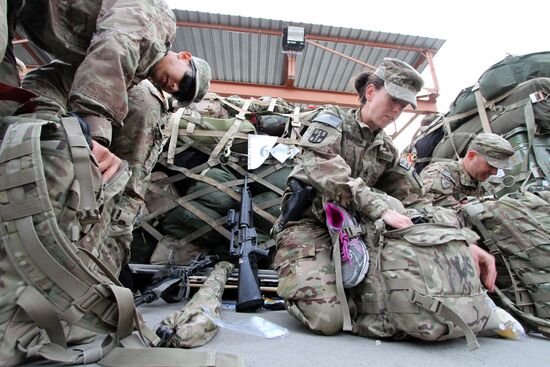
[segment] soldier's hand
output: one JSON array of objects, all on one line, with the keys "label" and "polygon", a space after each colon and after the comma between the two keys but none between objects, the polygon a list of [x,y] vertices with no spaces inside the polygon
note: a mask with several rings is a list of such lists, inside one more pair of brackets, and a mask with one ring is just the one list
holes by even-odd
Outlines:
[{"label": "soldier's hand", "polygon": [[390,209],[386,209],[382,214],[381,219],[388,225],[394,228],[399,229],[405,228],[414,225],[410,218],[394,210]]},{"label": "soldier's hand", "polygon": [[478,246],[474,244],[469,246],[476,265],[477,270],[479,275],[482,282],[489,291],[494,291],[494,287],[497,274],[494,255],[493,256]]},{"label": "soldier's hand", "polygon": [[99,165],[99,169],[102,175],[102,181],[105,182],[109,180],[118,170],[122,163],[121,159],[114,154],[110,152],[108,148],[105,147],[98,142],[94,140],[92,151],[92,153]]}]

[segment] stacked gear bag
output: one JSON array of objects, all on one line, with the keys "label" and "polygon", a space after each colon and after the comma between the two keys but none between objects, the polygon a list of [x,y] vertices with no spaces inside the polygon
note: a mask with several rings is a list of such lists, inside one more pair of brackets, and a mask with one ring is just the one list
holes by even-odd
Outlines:
[{"label": "stacked gear bag", "polygon": [[[120,345],[142,348],[157,345],[158,339],[142,322],[135,310],[132,292],[121,286],[116,277],[123,254],[109,237],[111,212],[129,177],[129,171],[125,163],[107,183],[102,183],[99,171],[76,118],[64,118],[54,122],[30,117],[5,117],[0,120],[4,137],[0,149],[0,233],[2,241],[0,248],[0,276],[2,283],[0,290],[0,365],[10,366],[38,357],[64,363],[92,363],[101,359],[100,363],[107,365],[135,365],[138,359],[141,365],[154,365],[161,361],[177,361],[182,365],[242,365],[242,360],[231,355],[168,350],[154,351],[143,349],[123,350]],[[88,341],[96,333],[110,334],[99,347],[84,351],[80,348],[68,349],[68,345]],[[134,329],[138,329],[140,337],[133,334]]]},{"label": "stacked gear bag", "polygon": [[486,293],[483,289],[468,245],[476,236],[471,230],[457,227],[448,223],[456,223],[456,217],[449,209],[435,207],[421,215],[413,210],[415,222],[425,222],[403,229],[386,229],[382,220],[369,224],[365,236],[371,261],[366,278],[360,285],[352,289],[351,297],[355,318],[353,332],[366,337],[399,339],[410,337],[431,341],[459,338],[465,336],[471,350],[479,346],[475,335],[485,329],[494,329],[498,327],[498,318]]},{"label": "stacked gear bag", "polygon": [[484,246],[496,257],[498,272],[495,300],[523,322],[529,330],[541,333],[550,338],[550,219],[548,215],[550,204],[550,191],[532,192],[525,191],[506,195],[497,200],[476,201],[469,203],[462,208],[464,215],[482,237]]},{"label": "stacked gear bag", "polygon": [[513,166],[504,170],[504,175],[495,181],[497,196],[516,191],[523,186],[529,185],[548,186],[550,173],[550,51],[520,56],[510,56],[488,69],[480,78],[476,88],[467,88],[460,93],[453,103],[449,112],[444,116],[440,116],[408,148],[408,152],[416,156],[416,162],[420,163],[419,168],[423,168],[423,163],[462,157],[473,138],[480,132],[492,132],[502,136],[510,142],[522,160]]},{"label": "stacked gear bag", "polygon": [[[254,223],[258,230],[260,241],[268,246],[272,243],[269,231],[279,214],[281,197],[286,186],[286,180],[294,164],[293,158],[281,163],[274,158],[267,158],[259,168],[252,170],[247,169],[249,134],[261,134],[279,137],[277,143],[297,146],[300,129],[307,123],[305,118],[311,111],[303,112],[279,98],[245,99],[235,96],[224,98],[210,93],[198,104],[186,109],[181,109],[175,118],[179,119],[179,129],[169,130],[170,140],[167,151],[160,156],[159,163],[170,176],[149,185],[149,191],[160,197],[172,200],[172,204],[151,212],[144,217],[144,228],[154,235],[157,243],[148,260],[147,255],[133,258],[133,262],[167,263],[172,260],[184,265],[199,252],[208,251],[220,254],[226,253],[230,234],[224,226],[228,209],[238,209],[240,197],[238,191],[246,174],[250,179],[253,199]],[[167,192],[169,187],[176,188],[177,194]]]}]

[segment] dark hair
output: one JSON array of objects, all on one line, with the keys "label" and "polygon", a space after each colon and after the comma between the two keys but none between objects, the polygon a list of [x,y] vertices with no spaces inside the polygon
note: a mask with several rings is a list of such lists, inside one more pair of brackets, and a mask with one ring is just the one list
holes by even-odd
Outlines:
[{"label": "dark hair", "polygon": [[354,82],[354,86],[358,94],[361,106],[366,105],[365,89],[368,84],[373,84],[376,90],[378,90],[384,86],[384,81],[372,72],[363,72],[356,76]]}]

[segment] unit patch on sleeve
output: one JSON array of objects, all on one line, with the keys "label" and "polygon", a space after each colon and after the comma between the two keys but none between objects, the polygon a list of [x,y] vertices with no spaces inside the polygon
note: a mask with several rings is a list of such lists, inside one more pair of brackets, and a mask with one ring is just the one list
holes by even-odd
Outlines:
[{"label": "unit patch on sleeve", "polygon": [[319,128],[315,128],[315,129],[308,139],[309,142],[316,144],[320,143],[326,138],[328,134],[326,130]]}]

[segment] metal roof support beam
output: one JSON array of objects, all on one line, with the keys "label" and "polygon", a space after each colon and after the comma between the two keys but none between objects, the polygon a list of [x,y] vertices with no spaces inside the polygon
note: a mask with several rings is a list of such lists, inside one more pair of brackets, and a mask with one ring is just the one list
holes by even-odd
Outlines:
[{"label": "metal roof support beam", "polygon": [[[402,132],[410,126],[419,115],[418,111],[416,109],[415,112],[411,118],[398,130],[394,132],[391,136],[392,139],[394,139],[399,136]],[[411,111],[406,111],[409,112]]]},{"label": "metal roof support beam", "polygon": [[[438,50],[413,46],[399,45],[390,43],[372,42],[361,39],[344,38],[324,36],[311,34],[306,34],[306,40],[321,41],[359,45],[370,47],[382,48],[386,48],[398,50],[411,51],[420,53],[429,51],[435,54]],[[235,32],[259,34],[275,36],[282,36],[282,31],[243,27],[215,24],[208,24],[202,23],[177,21],[176,26],[181,27],[200,28],[222,30]]]},{"label": "metal roof support beam", "polygon": [[435,93],[439,93],[439,85],[433,60],[433,53],[429,51],[425,51],[425,55],[428,61],[429,66],[435,91]]},{"label": "metal roof support beam", "polygon": [[15,44],[21,43],[21,46],[26,50],[33,60],[35,60],[36,64],[40,65],[43,64],[41,59],[34,51],[31,47],[30,44],[27,39],[22,38],[16,31],[15,36],[15,40],[12,41],[15,47]]},{"label": "metal roof support beam", "polygon": [[376,67],[372,65],[352,57],[325,46],[307,39],[306,38],[305,42],[312,45],[316,47],[318,47],[328,52],[330,52],[346,59],[347,59],[364,66],[372,70],[376,70]]},{"label": "metal roof support beam", "polygon": [[286,52],[288,53],[285,53],[285,58],[286,62],[284,65],[283,77],[284,81],[283,84],[285,87],[292,88],[294,87],[294,84],[296,72],[296,55],[290,52]]},{"label": "metal roof support beam", "polygon": [[[264,85],[256,84],[216,81],[212,80],[209,91],[210,92],[226,96],[235,94],[247,98],[251,97],[258,98],[262,96],[270,96],[283,98],[289,102],[320,105],[327,104],[334,104],[345,107],[357,107],[359,103],[356,93],[351,93],[332,91],[315,90],[296,88],[287,88],[283,86]],[[429,100],[417,99],[417,110],[406,109],[407,112],[413,112],[418,114],[438,112],[435,101]]]}]

